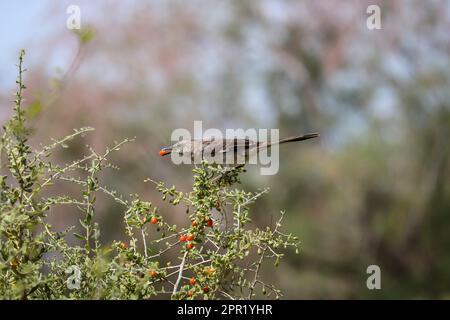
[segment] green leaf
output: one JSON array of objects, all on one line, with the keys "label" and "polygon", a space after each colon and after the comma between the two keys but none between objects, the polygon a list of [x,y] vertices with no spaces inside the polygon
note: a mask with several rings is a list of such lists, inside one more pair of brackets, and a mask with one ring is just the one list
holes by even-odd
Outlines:
[{"label": "green leaf", "polygon": [[73,233],[73,235],[77,238],[81,240],[85,240],[87,239],[83,236],[77,233]]}]

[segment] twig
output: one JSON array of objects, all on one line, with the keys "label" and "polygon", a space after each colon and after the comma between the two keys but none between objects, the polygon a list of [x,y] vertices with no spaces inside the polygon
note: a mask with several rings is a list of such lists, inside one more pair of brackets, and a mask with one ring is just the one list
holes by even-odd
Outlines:
[{"label": "twig", "polygon": [[[144,248],[144,255],[146,261],[147,259],[147,246],[145,234],[144,227],[143,225],[140,229],[141,233],[142,240]],[[138,220],[139,220],[139,216],[137,211],[135,211],[135,214]]]},{"label": "twig", "polygon": [[[253,281],[251,285],[250,290],[248,297],[248,299],[251,299],[254,289],[255,286],[258,281],[258,277],[261,266],[268,248],[274,253],[278,256],[270,247],[267,243],[263,250],[260,258],[256,266],[254,277]],[[278,232],[278,229],[284,216],[284,212],[281,212],[281,214],[280,218],[277,222],[273,232],[274,233]]]},{"label": "twig", "polygon": [[180,265],[179,274],[174,286],[172,294],[172,296],[175,295],[178,289],[178,286],[181,280],[182,274],[184,267],[186,259],[188,252],[186,251],[183,256],[183,257],[182,261]]}]

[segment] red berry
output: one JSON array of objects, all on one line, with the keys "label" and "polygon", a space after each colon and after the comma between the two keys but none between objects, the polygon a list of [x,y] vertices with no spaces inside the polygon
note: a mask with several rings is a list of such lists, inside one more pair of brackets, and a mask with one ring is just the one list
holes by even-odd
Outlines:
[{"label": "red berry", "polygon": [[193,295],[192,291],[188,291],[187,294],[188,297],[192,297]]},{"label": "red berry", "polygon": [[189,279],[189,282],[191,286],[194,286],[196,283],[196,279],[193,277]]},{"label": "red berry", "polygon": [[206,288],[203,288],[203,291],[204,293],[208,293],[210,289],[208,287],[204,287]]},{"label": "red berry", "polygon": [[120,245],[122,248],[127,249],[128,247],[128,245],[126,243],[122,242],[121,241]]},{"label": "red berry", "polygon": [[179,239],[180,242],[185,242],[187,239],[188,238],[184,235],[181,235]]},{"label": "red berry", "polygon": [[158,219],[156,217],[152,217],[150,221],[152,225],[153,224],[157,224],[158,223]]},{"label": "red berry", "polygon": [[192,222],[192,227],[196,227],[198,223],[196,222],[198,221],[194,220]]},{"label": "red berry", "polygon": [[186,238],[187,241],[192,241],[194,238],[192,234],[188,234]]},{"label": "red berry", "polygon": [[187,249],[189,250],[193,248],[194,246],[194,244],[192,243],[188,243],[186,246]]},{"label": "red berry", "polygon": [[150,276],[153,278],[155,278],[157,276],[157,272],[153,270],[150,272]]},{"label": "red berry", "polygon": [[207,221],[207,225],[210,227],[213,227],[213,223],[214,224],[212,219],[210,219]]}]

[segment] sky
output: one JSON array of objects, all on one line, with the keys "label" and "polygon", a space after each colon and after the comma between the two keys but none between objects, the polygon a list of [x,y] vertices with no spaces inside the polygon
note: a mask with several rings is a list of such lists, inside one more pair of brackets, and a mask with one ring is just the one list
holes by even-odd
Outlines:
[{"label": "sky", "polygon": [[[83,5],[84,1],[65,0],[61,1],[49,0],[22,0],[18,1],[0,0],[0,90],[13,88],[15,84],[17,56],[21,48],[27,51],[26,64],[31,65],[42,64],[42,55],[45,55],[45,69],[52,74],[58,68],[65,69],[72,58],[74,41],[69,42],[65,39],[60,39],[66,35],[70,35],[69,39],[75,40],[66,24],[69,15],[66,11],[71,4],[79,5],[82,9],[82,20],[87,23],[92,19],[96,6]],[[59,43],[49,43],[49,39],[54,39]],[[42,45],[51,46],[52,51]],[[104,4],[104,2],[96,2],[95,4]]]},{"label": "sky", "polygon": [[[79,5],[81,12],[81,25],[95,24],[96,17],[106,14],[109,6],[113,5],[120,6],[120,13],[134,10],[139,1],[135,0],[128,0],[125,5],[122,1],[114,2],[101,0],[93,2],[82,0],[77,1],[71,0],[20,0],[16,1],[10,0],[0,0],[0,89],[9,89],[15,86],[14,81],[16,74],[16,66],[18,54],[21,48],[27,51],[26,61],[28,65],[42,64],[42,54],[46,55],[45,69],[53,74],[56,68],[65,69],[73,58],[73,42],[68,41],[75,39],[66,25],[69,15],[66,11],[70,5]],[[51,52],[41,45],[42,44],[53,46]],[[49,39],[54,39],[59,42],[49,43]],[[71,35],[67,38],[60,39],[66,35]],[[157,2],[163,4],[165,2]]]},{"label": "sky", "polygon": [[31,44],[33,39],[38,39],[50,31],[48,27],[48,23],[45,19],[45,8],[48,8],[49,0],[42,0],[36,1],[30,0],[14,1],[0,0],[0,68],[0,85],[3,89],[6,86],[10,87],[10,83],[15,84],[11,79],[15,79],[16,72],[17,54],[21,48],[26,49]]}]

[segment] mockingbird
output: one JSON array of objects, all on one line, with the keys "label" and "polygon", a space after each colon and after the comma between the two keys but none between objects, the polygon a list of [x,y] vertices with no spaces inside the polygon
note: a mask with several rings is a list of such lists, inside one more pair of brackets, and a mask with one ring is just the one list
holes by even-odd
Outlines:
[{"label": "mockingbird", "polygon": [[181,156],[190,156],[191,160],[204,159],[209,159],[213,158],[215,162],[228,163],[232,158],[231,163],[238,164],[242,164],[248,161],[249,157],[263,149],[268,148],[276,144],[282,144],[286,143],[306,140],[319,137],[319,133],[312,133],[304,135],[286,138],[275,142],[254,141],[249,139],[240,139],[236,138],[232,139],[218,139],[188,140],[182,140],[176,143],[171,146],[162,148],[158,153],[163,156],[173,153],[177,153]]}]

